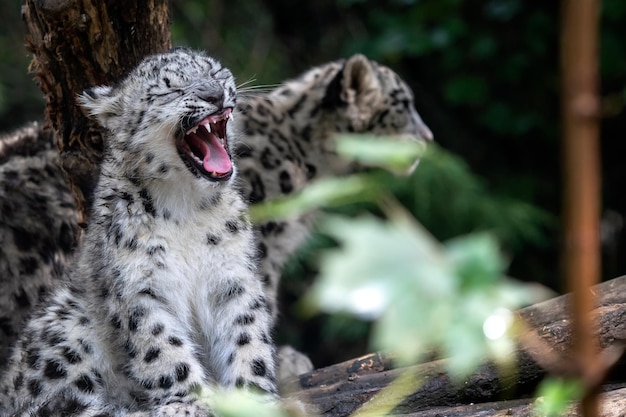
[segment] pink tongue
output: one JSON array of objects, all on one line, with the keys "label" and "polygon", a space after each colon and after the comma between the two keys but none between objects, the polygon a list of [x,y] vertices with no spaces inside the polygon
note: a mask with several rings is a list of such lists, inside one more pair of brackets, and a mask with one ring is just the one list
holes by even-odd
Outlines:
[{"label": "pink tongue", "polygon": [[203,140],[196,134],[191,134],[187,136],[195,142],[195,146],[200,150],[201,149],[204,155],[203,164],[204,169],[208,172],[214,172],[220,175],[228,173],[232,168],[232,164],[229,156],[216,135],[212,133],[208,133],[205,137],[209,137],[207,141]]},{"label": "pink tongue", "polygon": [[204,169],[208,172],[214,172],[218,174],[227,174],[232,168],[232,164],[229,156],[219,140],[214,134],[209,134],[208,148],[205,156],[203,162]]}]

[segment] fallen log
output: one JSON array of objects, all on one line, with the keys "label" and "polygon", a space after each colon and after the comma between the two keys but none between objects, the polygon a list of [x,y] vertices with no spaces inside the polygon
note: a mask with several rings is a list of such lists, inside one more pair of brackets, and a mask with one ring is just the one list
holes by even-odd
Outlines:
[{"label": "fallen log", "polygon": [[[527,324],[527,330],[523,333],[515,355],[517,366],[516,373],[503,373],[494,362],[487,362],[468,378],[457,383],[445,372],[447,359],[432,360],[409,367],[394,369],[392,355],[374,354],[309,372],[287,382],[287,391],[316,407],[322,416],[348,416],[403,373],[412,375],[413,390],[394,411],[407,414],[423,412],[434,407],[457,407],[461,404],[480,403],[517,399],[521,396],[531,394],[548,370],[565,375],[572,365],[569,361],[568,354],[572,341],[571,325],[568,310],[570,295],[565,295],[519,310],[518,315]],[[626,275],[593,287],[598,300],[594,314],[597,325],[597,346],[607,352],[620,349],[626,337]],[[612,406],[626,412],[626,403],[619,401]],[[395,403],[397,399],[392,395],[386,395],[384,402]],[[617,373],[624,371],[624,363],[617,363]],[[439,415],[459,415],[467,416],[480,414],[450,414],[446,412]],[[614,397],[605,394],[606,401]],[[504,408],[509,402],[500,404]]]},{"label": "fallen log", "polygon": [[[535,407],[535,402],[542,400],[526,399],[518,399],[493,402],[464,405],[452,407],[436,407],[414,413],[400,414],[394,414],[394,417],[485,417],[527,417],[532,415]],[[600,401],[601,407],[599,417],[623,417],[626,409],[626,388],[620,388],[612,389],[605,392],[600,395]],[[565,414],[569,417],[577,417],[582,415],[577,405],[572,405],[566,410]]]}]

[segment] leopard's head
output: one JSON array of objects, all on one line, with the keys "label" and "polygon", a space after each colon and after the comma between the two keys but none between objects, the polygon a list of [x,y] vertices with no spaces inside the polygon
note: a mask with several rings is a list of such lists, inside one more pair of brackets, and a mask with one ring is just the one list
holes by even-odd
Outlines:
[{"label": "leopard's head", "polygon": [[403,140],[407,138],[419,141],[433,141],[433,133],[423,121],[415,108],[413,93],[409,86],[391,69],[368,59],[359,53],[342,62],[339,69],[327,86],[321,106],[332,119],[336,133],[362,133],[395,138]]},{"label": "leopard's head", "polygon": [[231,155],[233,133],[229,123],[236,103],[236,89],[234,79],[230,71],[215,60],[202,53],[185,48],[176,48],[169,52],[147,57],[124,79],[116,87],[103,86],[87,89],[79,98],[79,103],[108,130],[107,145],[111,150],[109,157],[125,156],[128,174],[154,179],[163,178],[185,171],[198,180],[208,181],[216,185],[230,179],[235,171]]}]

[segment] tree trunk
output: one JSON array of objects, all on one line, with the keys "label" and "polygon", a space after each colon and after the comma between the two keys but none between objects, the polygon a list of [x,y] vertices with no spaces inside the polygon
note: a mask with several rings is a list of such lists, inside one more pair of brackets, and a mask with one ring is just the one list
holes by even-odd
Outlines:
[{"label": "tree trunk", "polygon": [[79,220],[81,224],[86,223],[93,189],[97,180],[103,147],[103,136],[98,124],[85,116],[76,104],[76,96],[87,87],[113,83],[135,66],[146,55],[167,50],[171,47],[168,0],[26,0],[21,12],[27,28],[26,44],[34,56],[31,69],[46,98],[46,118],[55,132],[62,165],[69,179],[79,210]]}]

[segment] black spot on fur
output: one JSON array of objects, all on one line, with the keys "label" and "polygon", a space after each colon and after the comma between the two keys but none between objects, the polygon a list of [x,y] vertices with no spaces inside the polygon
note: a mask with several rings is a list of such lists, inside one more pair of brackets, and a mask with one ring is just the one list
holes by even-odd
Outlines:
[{"label": "black spot on fur", "polygon": [[28,296],[23,288],[19,288],[21,289],[16,293],[15,293],[13,297],[17,305],[18,306],[22,308],[27,308],[31,306],[31,303]]},{"label": "black spot on fur", "polygon": [[146,252],[148,255],[152,256],[156,254],[158,252],[162,252],[164,255],[166,251],[164,246],[160,245],[155,245],[157,246],[152,246],[147,249]]},{"label": "black spot on fur", "polygon": [[151,333],[153,336],[157,336],[161,334],[164,330],[164,325],[161,323],[156,323],[158,324],[154,325],[151,331]]},{"label": "black spot on fur", "polygon": [[160,355],[161,351],[159,348],[155,347],[151,347],[147,352],[144,357],[144,362],[146,363],[150,363],[157,359]]},{"label": "black spot on fur", "polygon": [[241,388],[245,387],[246,383],[246,382],[243,377],[238,377],[235,383],[235,385],[237,388]]},{"label": "black spot on fur", "polygon": [[125,245],[126,248],[132,251],[136,250],[138,246],[138,243],[136,237],[132,237],[132,238],[126,240]]},{"label": "black spot on fur", "polygon": [[239,296],[245,292],[245,291],[244,287],[243,287],[237,283],[233,283],[227,290],[224,295],[224,301],[227,301],[231,299]]},{"label": "black spot on fur", "polygon": [[140,323],[141,319],[144,317],[145,313],[145,309],[143,307],[137,306],[139,307],[135,307],[131,314],[129,318],[128,327],[131,332],[136,332]]},{"label": "black spot on fur", "polygon": [[254,310],[264,308],[268,307],[267,306],[267,302],[265,298],[266,297],[261,296],[260,297],[254,300],[250,306],[250,309]]},{"label": "black spot on fur", "polygon": [[20,228],[12,228],[14,242],[20,251],[26,252],[31,250],[36,244],[41,239],[37,239],[37,235],[29,232],[27,230]]},{"label": "black spot on fur", "polygon": [[113,315],[110,322],[112,326],[116,329],[120,329],[121,327],[121,320],[118,314],[117,313]]},{"label": "black spot on fur", "polygon": [[154,217],[156,216],[156,213],[154,207],[152,198],[149,193],[147,189],[143,188],[139,191],[139,196],[141,197],[145,212],[150,215]]},{"label": "black spot on fur", "polygon": [[248,201],[250,204],[265,200],[266,196],[265,188],[262,180],[259,174],[251,170],[246,170],[242,175],[243,177],[248,178],[248,181],[252,189],[248,197]]},{"label": "black spot on fur", "polygon": [[317,173],[317,169],[315,166],[310,164],[306,164],[305,166],[306,170],[306,174],[307,180],[311,180],[315,177]]},{"label": "black spot on fur", "polygon": [[244,314],[239,316],[238,316],[236,320],[235,319],[235,324],[240,325],[249,325],[255,322],[255,318],[253,315],[249,314]]},{"label": "black spot on fur", "polygon": [[17,334],[16,333],[13,328],[12,324],[12,320],[7,317],[0,317],[0,329],[5,335],[10,336],[14,336]]},{"label": "black spot on fur", "polygon": [[173,336],[170,336],[168,339],[169,344],[174,346],[178,347],[182,346],[183,343],[181,339],[177,337]]},{"label": "black spot on fur", "polygon": [[149,297],[150,298],[155,300],[159,300],[161,298],[157,296],[157,295],[152,288],[145,288],[139,291],[140,296],[141,295],[144,295]]},{"label": "black spot on fur", "polygon": [[243,346],[250,343],[251,339],[250,340],[250,335],[247,333],[243,333],[241,334],[240,334],[237,340],[237,345],[239,346]]},{"label": "black spot on fur", "polygon": [[263,377],[265,376],[267,372],[267,368],[264,360],[260,359],[257,359],[252,362],[252,370],[253,374],[257,376]]},{"label": "black spot on fur", "polygon": [[220,243],[221,239],[219,236],[212,234],[207,234],[207,244],[212,245],[217,245]]},{"label": "black spot on fur", "polygon": [[281,171],[279,178],[280,187],[282,193],[287,194],[292,192],[294,187],[293,186],[291,178],[287,172],[285,171]]},{"label": "black spot on fur", "polygon": [[259,259],[263,259],[267,257],[267,246],[261,241],[259,241],[257,245],[257,252]]},{"label": "black spot on fur", "polygon": [[30,369],[39,369],[39,361],[40,357],[39,350],[35,349],[36,348],[32,348],[26,352],[26,362]]},{"label": "black spot on fur", "polygon": [[274,169],[278,166],[280,165],[280,160],[272,154],[271,148],[267,147],[262,151],[260,160],[264,169],[270,170]]},{"label": "black spot on fur", "polygon": [[[44,331],[42,335],[42,340],[47,343],[50,347],[55,347],[58,345],[67,341],[66,337],[60,332],[53,330],[49,329]],[[58,316],[62,316],[62,312],[57,312]]]},{"label": "black spot on fur", "polygon": [[79,339],[79,342],[84,352],[85,353],[89,355],[92,353],[93,353],[93,349],[90,343],[89,343],[82,339]]},{"label": "black spot on fur", "polygon": [[60,379],[66,377],[67,371],[63,365],[59,362],[55,360],[47,360],[46,364],[43,372],[46,377],[50,379]]},{"label": "black spot on fur", "polygon": [[232,364],[234,362],[235,356],[235,352],[231,352],[227,360],[228,365],[229,364]]},{"label": "black spot on fur", "polygon": [[122,227],[119,223],[114,223],[110,225],[109,230],[107,234],[111,239],[112,236],[115,246],[119,246],[123,236]]},{"label": "black spot on fur", "polygon": [[38,266],[38,262],[36,258],[31,256],[21,258],[19,262],[20,264],[19,268],[20,272],[20,274],[25,275],[30,275],[32,274],[37,270]]},{"label": "black spot on fur", "polygon": [[228,231],[232,233],[234,233],[238,232],[241,227],[241,225],[239,222],[230,220],[232,221],[227,221],[225,225]]},{"label": "black spot on fur", "polygon": [[130,340],[126,340],[124,347],[125,352],[127,353],[130,358],[135,358],[137,354],[137,351],[135,347]]},{"label": "black spot on fur", "polygon": [[63,351],[63,355],[68,362],[68,363],[72,364],[76,364],[82,362],[82,358],[79,353],[72,349],[68,347],[65,347]]},{"label": "black spot on fur", "polygon": [[28,390],[32,396],[36,398],[39,394],[41,394],[43,387],[40,381],[33,379],[32,379],[28,381],[27,386]]},{"label": "black spot on fur", "polygon": [[79,390],[84,392],[89,393],[93,392],[94,384],[90,377],[84,374],[83,374],[77,378],[74,382],[74,384]]},{"label": "black spot on fur", "polygon": [[159,382],[159,387],[163,389],[167,389],[171,388],[174,382],[172,378],[170,376],[164,375],[160,377]]},{"label": "black spot on fur", "polygon": [[23,375],[21,372],[14,378],[13,384],[14,388],[15,391],[19,391],[23,385],[24,380]]},{"label": "black spot on fur", "polygon": [[175,372],[176,376],[176,380],[179,382],[185,381],[188,378],[190,371],[189,365],[185,363],[181,363],[176,366]]}]

